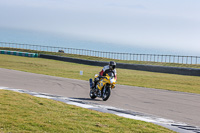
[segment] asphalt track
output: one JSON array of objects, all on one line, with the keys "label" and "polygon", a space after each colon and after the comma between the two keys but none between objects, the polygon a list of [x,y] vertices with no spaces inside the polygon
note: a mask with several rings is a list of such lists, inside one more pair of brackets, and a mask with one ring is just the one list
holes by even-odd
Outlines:
[{"label": "asphalt track", "polygon": [[4,86],[12,88],[30,90],[30,91],[46,93],[58,95],[73,98],[79,99],[84,101],[88,101],[93,103],[97,103],[102,105],[111,106],[119,108],[131,110],[148,114],[158,116],[164,118],[173,120],[179,122],[183,122],[195,126],[200,126],[200,95],[197,94],[178,92],[163,90],[147,88],[135,87],[131,86],[119,85],[111,92],[111,96],[107,101],[103,101],[98,98],[95,100],[91,100],[89,97],[89,82],[87,81],[63,78],[31,73],[18,71],[14,70],[4,69],[0,68],[0,86]]}]

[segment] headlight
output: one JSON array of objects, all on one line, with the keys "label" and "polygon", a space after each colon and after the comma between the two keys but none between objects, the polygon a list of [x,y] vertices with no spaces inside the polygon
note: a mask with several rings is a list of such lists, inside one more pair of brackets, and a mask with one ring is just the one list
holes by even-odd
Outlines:
[{"label": "headlight", "polygon": [[111,84],[115,82],[115,79],[114,78],[110,78],[110,80]]}]

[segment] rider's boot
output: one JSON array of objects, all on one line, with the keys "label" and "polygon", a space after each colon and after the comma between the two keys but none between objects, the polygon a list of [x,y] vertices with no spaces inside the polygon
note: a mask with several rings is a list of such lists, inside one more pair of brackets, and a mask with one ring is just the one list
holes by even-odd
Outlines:
[{"label": "rider's boot", "polygon": [[92,88],[96,88],[97,83],[99,80],[98,76],[96,79],[95,77]]}]

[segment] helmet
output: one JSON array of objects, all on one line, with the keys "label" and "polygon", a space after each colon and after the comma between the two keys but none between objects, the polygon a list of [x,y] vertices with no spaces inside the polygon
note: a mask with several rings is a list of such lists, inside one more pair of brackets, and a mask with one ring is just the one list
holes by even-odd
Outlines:
[{"label": "helmet", "polygon": [[115,69],[116,65],[117,64],[113,61],[110,61],[109,64],[109,68],[113,70]]}]

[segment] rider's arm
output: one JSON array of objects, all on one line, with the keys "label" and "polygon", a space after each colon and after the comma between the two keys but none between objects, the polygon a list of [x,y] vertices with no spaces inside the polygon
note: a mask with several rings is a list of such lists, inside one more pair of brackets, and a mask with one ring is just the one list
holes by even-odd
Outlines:
[{"label": "rider's arm", "polygon": [[100,77],[101,76],[103,76],[104,70],[103,72],[103,68],[101,72],[99,72]]},{"label": "rider's arm", "polygon": [[102,70],[99,74],[101,76],[103,76],[105,71],[110,68],[109,67],[108,65],[106,66],[104,66]]},{"label": "rider's arm", "polygon": [[115,68],[114,71],[115,78],[117,81],[117,72]]},{"label": "rider's arm", "polygon": [[115,80],[117,80],[117,73],[115,76]]}]

